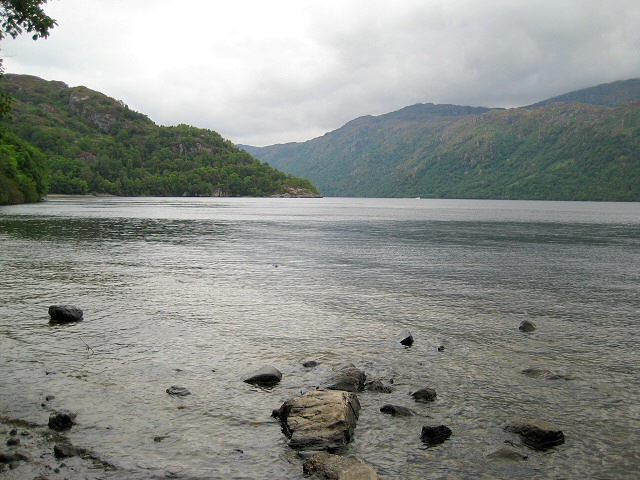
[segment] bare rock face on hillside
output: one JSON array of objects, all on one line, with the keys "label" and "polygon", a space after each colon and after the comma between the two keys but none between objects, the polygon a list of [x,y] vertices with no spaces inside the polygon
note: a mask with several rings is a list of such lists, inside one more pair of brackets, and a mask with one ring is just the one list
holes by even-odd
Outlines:
[{"label": "bare rock face on hillside", "polygon": [[354,433],[360,409],[360,404],[356,395],[350,392],[335,390],[312,390],[301,395],[287,400],[278,411],[284,432],[289,438],[289,446],[296,448],[335,448],[344,446],[350,442]]}]

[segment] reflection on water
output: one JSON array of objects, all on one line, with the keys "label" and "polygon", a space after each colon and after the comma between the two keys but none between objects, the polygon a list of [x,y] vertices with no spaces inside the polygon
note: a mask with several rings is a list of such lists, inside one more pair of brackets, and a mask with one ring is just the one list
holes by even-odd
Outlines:
[{"label": "reflection on water", "polygon": [[[45,395],[56,395],[51,407],[77,410],[79,423],[70,434],[74,443],[92,448],[134,478],[164,477],[168,471],[190,478],[302,478],[301,460],[286,447],[279,425],[269,416],[285,399],[320,384],[332,366],[351,361],[371,376],[395,382],[392,394],[360,393],[363,409],[349,453],[367,459],[385,479],[499,477],[632,478],[639,465],[638,312],[640,308],[640,209],[638,204],[340,199],[145,199],[59,197],[42,204],[0,208],[0,360],[2,367],[0,408],[6,415],[45,423],[49,413],[40,406]],[[531,452],[528,462],[503,464],[484,457],[510,438],[501,428],[511,416],[539,417],[561,425],[568,442],[550,453]],[[74,303],[85,310],[85,321],[75,326],[49,326],[46,307],[55,303]],[[283,382],[269,391],[242,383],[244,373],[269,363],[283,371]],[[455,432],[449,441],[436,448],[425,448],[418,439],[422,424],[444,422]],[[438,400],[430,406],[414,405],[409,393],[427,385],[437,389]],[[386,402],[418,409],[420,416],[396,419],[379,413]],[[523,375],[523,368],[547,369],[573,379],[561,381]],[[184,385],[194,393],[184,399],[170,398],[164,391],[171,385]],[[409,350],[397,344],[397,334],[410,328],[417,342]],[[517,327],[525,318],[539,325],[534,334],[522,334]],[[305,370],[301,361],[318,359],[320,367]]]}]

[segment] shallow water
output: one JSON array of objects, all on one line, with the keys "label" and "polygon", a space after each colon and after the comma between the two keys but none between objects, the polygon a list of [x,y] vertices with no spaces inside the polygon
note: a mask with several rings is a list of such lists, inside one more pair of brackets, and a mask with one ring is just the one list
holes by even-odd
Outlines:
[{"label": "shallow water", "polygon": [[[277,422],[269,416],[285,399],[322,383],[333,366],[350,362],[397,388],[392,394],[365,392],[358,395],[363,407],[353,441],[344,452],[364,458],[386,479],[467,478],[636,478],[640,467],[640,328],[640,204],[632,203],[529,202],[374,199],[194,199],[50,197],[45,203],[0,208],[0,413],[45,425],[51,408],[76,410],[79,422],[68,435],[74,444],[89,448],[121,470],[99,474],[100,478],[210,478],[245,479],[302,478],[302,460],[289,448]],[[552,421],[564,429],[566,444],[545,452],[530,451],[525,462],[502,462],[485,458],[506,440],[519,441],[502,429],[510,418],[524,416]],[[86,312],[83,323],[54,327],[48,324],[48,305],[74,303]],[[242,377],[267,363],[283,371],[283,381],[271,390],[243,384]],[[429,449],[420,442],[420,428],[427,423],[444,423],[454,431],[449,441]],[[414,408],[420,416],[396,419],[378,412],[386,402]],[[437,389],[437,401],[429,405],[415,404],[409,394],[425,385]],[[553,380],[522,375],[523,368],[546,369],[570,378]],[[170,385],[185,385],[193,395],[179,399],[165,393]],[[400,346],[398,336],[408,328],[417,340],[411,349]],[[526,318],[539,327],[532,334],[518,332],[518,324]],[[315,370],[301,367],[308,358],[321,362]],[[57,397],[41,407],[47,394]]]}]

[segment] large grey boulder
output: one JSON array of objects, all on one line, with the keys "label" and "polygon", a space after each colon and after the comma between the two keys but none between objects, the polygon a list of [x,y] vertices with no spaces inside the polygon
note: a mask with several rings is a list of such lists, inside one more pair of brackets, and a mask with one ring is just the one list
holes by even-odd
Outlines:
[{"label": "large grey boulder", "polygon": [[334,373],[327,383],[322,386],[323,389],[334,390],[341,390],[351,392],[363,392],[366,379],[365,373],[361,370],[351,365],[347,366],[338,368]]},{"label": "large grey boulder", "polygon": [[350,392],[334,390],[313,390],[287,400],[278,411],[283,428],[283,432],[289,437],[289,446],[296,448],[335,448],[344,446],[351,441],[356,425],[360,409],[360,404],[356,395]]},{"label": "large grey boulder", "polygon": [[561,429],[555,425],[546,421],[535,419],[518,419],[510,422],[505,428],[506,431],[518,434],[522,439],[524,444],[529,447],[538,450],[543,450],[565,443],[564,435]]},{"label": "large grey boulder", "polygon": [[344,456],[332,454],[325,452],[321,452],[304,461],[303,471],[306,476],[312,475],[331,480],[378,480],[379,478],[374,469],[363,461],[353,456]]},{"label": "large grey boulder", "polygon": [[282,378],[282,374],[279,370],[272,366],[264,366],[257,371],[245,377],[243,381],[247,383],[265,387],[269,387],[274,386],[280,382]]},{"label": "large grey boulder", "polygon": [[50,323],[62,323],[77,322],[83,320],[83,311],[77,307],[72,305],[51,305],[48,310],[50,317]]}]

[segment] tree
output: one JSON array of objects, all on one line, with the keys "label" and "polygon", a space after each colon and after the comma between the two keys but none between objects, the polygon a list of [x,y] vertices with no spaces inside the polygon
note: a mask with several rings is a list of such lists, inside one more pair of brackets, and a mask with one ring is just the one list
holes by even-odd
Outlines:
[{"label": "tree", "polygon": [[[2,40],[7,36],[15,38],[25,32],[32,34],[33,41],[39,38],[45,38],[49,36],[50,31],[58,23],[53,19],[45,14],[41,6],[47,3],[47,0],[0,0],[0,40]],[[0,96],[0,120],[9,114],[11,107],[11,97],[7,94],[3,92]],[[4,73],[4,69],[2,63],[2,59],[0,59],[0,79]]]}]

